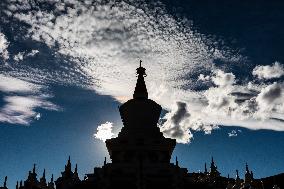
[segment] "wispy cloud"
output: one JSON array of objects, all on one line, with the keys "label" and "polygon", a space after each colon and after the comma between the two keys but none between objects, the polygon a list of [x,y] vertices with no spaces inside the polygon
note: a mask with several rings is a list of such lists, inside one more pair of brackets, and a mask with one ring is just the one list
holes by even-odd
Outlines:
[{"label": "wispy cloud", "polygon": [[6,92],[11,92],[28,93],[38,93],[41,87],[38,85],[16,78],[12,78],[14,77],[7,76],[0,74],[0,90]]},{"label": "wispy cloud", "polygon": [[13,124],[19,124],[28,125],[32,120],[33,119],[38,118],[38,114],[34,109],[38,108],[52,110],[56,110],[59,108],[53,104],[49,102],[44,98],[42,98],[35,96],[7,96],[3,99],[6,104],[0,109],[0,122],[7,122]]},{"label": "wispy cloud", "polygon": [[[179,85],[185,85],[178,79],[194,71],[198,67],[205,69],[211,68],[212,62],[215,58],[237,61],[237,57],[231,56],[231,52],[216,48],[210,38],[202,35],[192,29],[190,21],[185,19],[178,22],[171,15],[167,14],[166,10],[161,3],[157,3],[156,8],[158,10],[153,10],[145,3],[140,2],[134,5],[124,2],[110,3],[104,4],[99,2],[90,4],[80,1],[54,2],[54,11],[43,10],[21,13],[21,9],[14,13],[14,16],[20,20],[31,25],[28,36],[37,41],[43,42],[52,48],[58,48],[59,53],[80,59],[75,66],[84,72],[93,79],[89,83],[99,92],[112,95],[116,92],[116,96],[130,96],[132,95],[123,88],[133,86],[135,81],[131,76],[137,65],[135,64],[140,58],[145,60],[145,64],[148,69],[149,76],[157,85],[162,80],[167,82],[174,86]],[[160,74],[155,74],[156,70],[160,70]],[[59,80],[62,78],[55,77]],[[10,11],[14,12],[14,8]]]},{"label": "wispy cloud", "polygon": [[3,95],[3,105],[0,109],[0,122],[6,122],[12,124],[18,124],[27,125],[34,119],[38,120],[40,114],[34,110],[37,109],[58,110],[57,106],[49,101],[49,94],[44,91],[42,86],[31,83],[15,78],[10,77],[8,76],[0,75],[0,89]]}]

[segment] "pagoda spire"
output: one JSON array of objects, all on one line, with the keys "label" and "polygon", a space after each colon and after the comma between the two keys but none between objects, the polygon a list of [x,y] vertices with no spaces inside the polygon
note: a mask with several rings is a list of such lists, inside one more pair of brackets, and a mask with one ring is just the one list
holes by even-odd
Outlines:
[{"label": "pagoda spire", "polygon": [[205,168],[204,173],[207,174],[208,172],[207,168],[207,164],[205,162]]},{"label": "pagoda spire", "polygon": [[107,163],[106,157],[105,156],[104,161],[104,167]]},{"label": "pagoda spire", "polygon": [[43,177],[45,180],[45,172],[46,172],[44,168],[42,179]]},{"label": "pagoda spire", "polygon": [[238,170],[236,170],[236,180],[239,180],[240,179]]},{"label": "pagoda spire", "polygon": [[78,169],[77,164],[76,162],[75,169],[74,173],[77,174]]},{"label": "pagoda spire", "polygon": [[53,174],[52,174],[50,182],[49,181],[48,186],[50,189],[54,189],[54,181]]},{"label": "pagoda spire", "polygon": [[45,169],[44,169],[42,177],[40,179],[40,183],[42,187],[45,187],[47,185],[46,182],[46,174],[44,173],[46,173]]},{"label": "pagoda spire", "polygon": [[216,168],[214,160],[212,155],[211,159],[211,163],[210,170],[211,172],[215,172],[217,168]]},{"label": "pagoda spire", "polygon": [[7,186],[7,176],[5,176],[4,183],[4,188],[8,187]]},{"label": "pagoda spire", "polygon": [[247,162],[246,164],[246,173],[247,173],[251,172],[249,170]]},{"label": "pagoda spire", "polygon": [[71,172],[71,168],[72,164],[71,166],[71,160],[70,155],[69,155],[67,163],[65,166],[65,172]]},{"label": "pagoda spire", "polygon": [[145,71],[146,69],[142,67],[141,62],[142,64],[142,60],[140,60],[140,64],[139,68],[135,69],[137,70],[138,77],[135,89],[133,96],[133,98],[146,98],[146,99],[148,98],[148,94],[146,86],[144,79],[147,75]]},{"label": "pagoda spire", "polygon": [[77,180],[78,178],[79,180],[78,173],[78,167],[76,162],[74,173],[73,178]]},{"label": "pagoda spire", "polygon": [[37,173],[36,172],[36,164],[34,164],[33,167],[33,174]]},{"label": "pagoda spire", "polygon": [[176,166],[179,166],[178,157],[176,155]]}]

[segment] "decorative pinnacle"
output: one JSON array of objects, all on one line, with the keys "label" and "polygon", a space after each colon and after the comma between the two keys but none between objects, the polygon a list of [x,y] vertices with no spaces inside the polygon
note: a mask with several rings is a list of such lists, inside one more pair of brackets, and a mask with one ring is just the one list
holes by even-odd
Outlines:
[{"label": "decorative pinnacle", "polygon": [[77,164],[76,162],[75,169],[75,173],[77,173],[78,167],[77,168]]},{"label": "decorative pinnacle", "polygon": [[139,67],[135,70],[137,70],[138,78],[140,74],[141,75],[144,77],[145,76],[146,78],[147,74],[145,72],[146,69],[143,67],[142,66],[142,60],[140,60]]},{"label": "decorative pinnacle", "polygon": [[176,166],[179,166],[178,157],[176,155]]},{"label": "decorative pinnacle", "polygon": [[42,178],[45,178],[45,169],[44,169]]},{"label": "decorative pinnacle", "polygon": [[5,176],[4,185],[5,188],[7,184],[7,176]]},{"label": "decorative pinnacle", "polygon": [[249,170],[247,162],[246,165],[246,172],[249,173]]},{"label": "decorative pinnacle", "polygon": [[239,173],[237,169],[236,172],[236,179],[239,179]]},{"label": "decorative pinnacle", "polygon": [[33,167],[33,174],[35,174],[36,166],[36,164],[34,164]]},{"label": "decorative pinnacle", "polygon": [[142,67],[142,60],[140,60],[140,66],[136,69],[138,77],[135,89],[133,96],[133,98],[142,98],[146,99],[148,98],[148,94],[146,86],[144,79],[147,75],[145,71],[146,69]]},{"label": "decorative pinnacle", "polygon": [[104,159],[104,167],[106,164],[106,156]]}]

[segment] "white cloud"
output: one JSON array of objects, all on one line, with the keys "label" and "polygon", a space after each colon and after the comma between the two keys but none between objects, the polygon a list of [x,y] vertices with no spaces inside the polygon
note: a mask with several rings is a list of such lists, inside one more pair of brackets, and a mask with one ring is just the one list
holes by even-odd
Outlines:
[{"label": "white cloud", "polygon": [[34,108],[39,108],[51,110],[56,110],[59,108],[53,104],[49,102],[44,98],[43,98],[36,96],[7,96],[3,99],[5,103],[5,104],[0,110],[0,122],[7,122],[12,124],[16,124],[29,125],[29,123],[33,120],[31,119],[35,117],[39,114],[35,112]]},{"label": "white cloud", "polygon": [[258,113],[256,115],[257,117],[261,117],[262,119],[268,117],[273,117],[273,113],[282,114],[281,118],[279,119],[283,119],[284,117],[284,90],[283,92],[284,85],[283,83],[279,84],[281,83],[274,82],[273,84],[269,85],[261,90],[261,91],[256,98],[256,101],[258,105],[259,109]]},{"label": "white cloud", "polygon": [[35,93],[39,92],[40,88],[40,86],[26,81],[8,76],[7,76],[0,74],[0,90],[4,92],[13,92],[30,93]]},{"label": "white cloud", "polygon": [[35,109],[58,110],[59,108],[55,105],[49,101],[49,94],[43,90],[45,87],[15,78],[10,77],[8,76],[0,75],[0,89],[3,95],[3,101],[4,103],[2,107],[0,107],[0,122],[6,122],[12,124],[16,124],[29,125],[34,117],[37,121],[40,117],[40,113],[36,112]]},{"label": "white cloud", "polygon": [[[192,92],[191,95],[181,93],[175,97],[176,93],[172,93],[168,91],[164,91],[165,94],[172,94],[173,98],[169,96],[162,100],[162,104],[173,99],[183,99],[183,107],[187,107],[183,116],[181,116],[178,123],[173,122],[173,118],[178,114],[179,110],[177,107],[169,108],[170,112],[165,117],[166,121],[162,124],[161,129],[167,137],[176,138],[179,143],[188,143],[193,136],[191,131],[203,131],[208,134],[214,129],[219,127],[215,125],[230,126],[238,126],[254,130],[261,129],[266,129],[278,131],[284,131],[284,126],[283,122],[284,118],[284,105],[283,84],[275,83],[268,85],[257,85],[250,82],[246,85],[235,85],[235,76],[231,73],[225,73],[219,70],[220,71],[213,71],[214,75],[210,78],[216,82],[217,87],[213,86],[206,90],[199,92]],[[189,93],[188,91],[184,93]],[[188,98],[187,96],[192,96]]]},{"label": "white cloud", "polygon": [[109,122],[105,122],[107,123],[102,124],[97,127],[97,131],[94,135],[95,138],[101,140],[105,142],[105,140],[109,139],[113,137],[114,137],[114,133],[112,132],[113,124],[114,123]]},{"label": "white cloud", "polygon": [[[119,97],[132,95],[125,88],[129,88],[135,84],[132,75],[137,65],[139,58],[145,60],[144,65],[148,68],[147,72],[152,81],[159,84],[162,80],[171,84],[171,88],[177,85],[185,85],[185,83],[180,82],[178,78],[186,76],[188,72],[192,72],[200,66],[204,69],[208,69],[212,66],[211,62],[216,58],[221,58],[225,60],[229,60],[234,59],[229,52],[214,48],[206,43],[214,43],[211,39],[198,33],[191,28],[189,20],[184,19],[180,22],[176,21],[171,15],[167,14],[165,9],[161,3],[157,3],[156,10],[151,10],[146,3],[141,3],[138,7],[125,2],[109,3],[105,4],[99,3],[94,3],[91,5],[78,1],[67,2],[54,3],[61,9],[50,12],[42,10],[33,12],[25,13],[18,12],[15,17],[24,22],[30,24],[29,34],[34,40],[46,43],[50,47],[58,47],[61,54],[68,55],[74,58],[81,58],[74,66],[83,71],[88,77],[93,79],[89,82],[95,90],[103,94],[107,94]],[[67,10],[67,14],[53,14],[60,12],[63,8]],[[52,78],[60,80],[58,76]],[[184,67],[188,68],[184,73]],[[159,70],[159,74],[154,73]]]},{"label": "white cloud", "polygon": [[8,58],[9,60],[9,53],[7,49],[9,45],[9,43],[6,38],[4,34],[0,32],[0,56],[4,61],[5,62]]},{"label": "white cloud", "polygon": [[232,131],[228,133],[229,138],[230,137],[234,137],[238,136],[238,134],[236,130],[232,130]]},{"label": "white cloud", "polygon": [[41,117],[41,113],[37,113],[34,118],[35,120],[39,120]]},{"label": "white cloud", "polygon": [[160,123],[159,127],[160,127],[161,132],[163,132],[164,136],[167,137],[176,139],[178,143],[190,143],[190,141],[194,138],[193,135],[192,131],[202,131],[206,134],[211,134],[212,130],[220,128],[215,124],[213,124],[209,122],[204,122],[202,116],[197,112],[187,107],[187,103],[183,102],[178,102],[175,104],[177,105],[172,108],[170,112],[165,115],[162,119],[162,121],[165,120],[164,122]]},{"label": "white cloud", "polygon": [[40,52],[37,50],[31,50],[31,51],[27,53],[25,52],[19,52],[18,54],[14,55],[13,59],[17,62],[19,62],[23,60],[24,60],[24,58],[28,57],[32,57],[36,55],[36,54]]},{"label": "white cloud", "polygon": [[177,102],[176,107],[174,110],[166,114],[164,118],[162,118],[166,120],[164,124],[160,126],[160,130],[163,132],[165,137],[173,138],[177,140],[177,142],[182,143],[189,143],[191,139],[193,136],[190,131],[187,125],[188,125],[188,120],[190,116],[186,106],[186,103],[182,102]]},{"label": "white cloud", "polygon": [[204,74],[200,74],[198,78],[198,80],[205,81],[209,81],[210,80],[210,76],[209,75],[205,76]]},{"label": "white cloud", "polygon": [[14,55],[13,59],[17,62],[22,61],[24,57],[24,52],[19,52],[18,54]]},{"label": "white cloud", "polygon": [[36,55],[38,52],[39,54],[39,50],[34,50],[36,49],[33,50],[28,53],[27,54],[26,56],[32,57]]},{"label": "white cloud", "polygon": [[[146,82],[150,98],[158,102],[165,109],[169,111],[165,119],[167,119],[162,127],[168,136],[175,137],[182,143],[189,142],[192,137],[192,131],[199,130],[209,134],[217,125],[238,126],[253,129],[261,129],[284,130],[283,122],[276,120],[283,118],[283,105],[276,100],[272,108],[264,114],[261,110],[265,101],[264,95],[260,95],[267,84],[257,85],[252,82],[241,85],[236,84],[237,77],[232,73],[227,73],[214,67],[214,60],[219,59],[228,64],[235,63],[242,64],[243,56],[233,54],[234,50],[227,47],[223,49],[214,47],[220,39],[216,40],[216,36],[206,36],[195,31],[191,21],[184,18],[176,19],[168,13],[161,2],[157,2],[153,11],[146,3],[141,2],[134,5],[125,2],[107,3],[95,2],[91,5],[83,1],[68,1],[55,2],[55,7],[53,11],[40,10],[28,11],[28,2],[23,6],[18,3],[13,3],[14,18],[31,26],[26,37],[44,43],[55,50],[60,54],[69,56],[72,61],[68,63],[62,62],[59,70],[55,69],[49,73],[42,69],[29,67],[25,70],[14,66],[13,72],[7,74],[23,78],[29,81],[51,81],[74,84],[86,86],[101,94],[110,95],[121,101],[131,98],[135,83],[135,69],[137,68],[139,59],[143,59],[143,66],[147,68],[147,75]],[[215,84],[202,91],[196,91],[189,89],[195,85],[197,80],[189,77],[196,71],[214,71],[208,76],[200,75],[199,80]],[[177,102],[183,102],[189,116],[185,113],[179,122],[174,122],[173,118],[178,112]],[[80,77],[78,72],[86,78]],[[24,7],[25,12],[19,7]]]},{"label": "white cloud", "polygon": [[222,87],[231,85],[235,83],[235,75],[232,73],[225,73],[225,72],[221,70],[217,70],[213,73],[215,74],[212,78],[213,83],[217,85]]},{"label": "white cloud", "polygon": [[266,79],[279,78],[283,76],[284,74],[284,65],[277,61],[275,63],[271,65],[261,66],[256,66],[253,71],[253,75],[258,77],[260,79]]}]

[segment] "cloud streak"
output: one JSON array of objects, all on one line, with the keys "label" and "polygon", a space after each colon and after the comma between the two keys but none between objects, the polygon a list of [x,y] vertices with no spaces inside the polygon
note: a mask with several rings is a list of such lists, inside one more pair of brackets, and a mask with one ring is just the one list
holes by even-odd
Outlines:
[{"label": "cloud streak", "polygon": [[0,109],[0,122],[3,122],[13,124],[29,125],[34,119],[38,120],[40,118],[39,113],[34,110],[36,109],[55,110],[59,110],[59,107],[52,103],[48,100],[50,96],[46,91],[44,91],[42,86],[31,83],[15,78],[10,77],[8,76],[0,75],[0,89],[3,95],[3,105]]}]

